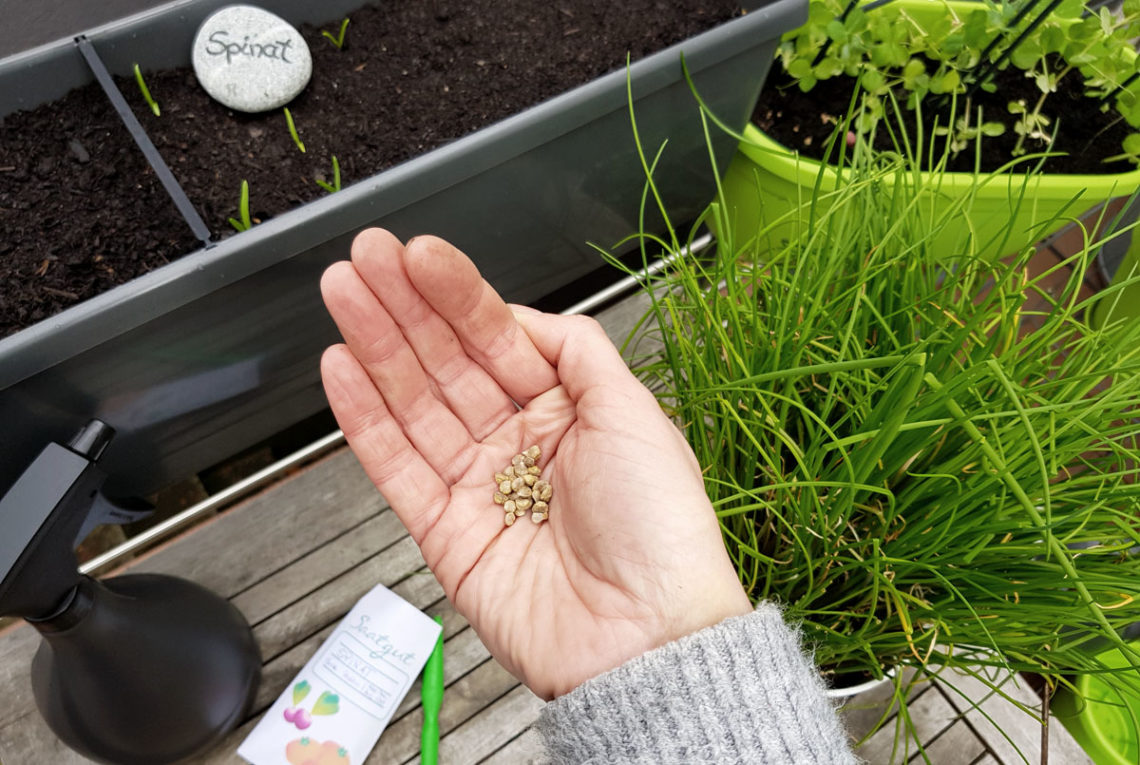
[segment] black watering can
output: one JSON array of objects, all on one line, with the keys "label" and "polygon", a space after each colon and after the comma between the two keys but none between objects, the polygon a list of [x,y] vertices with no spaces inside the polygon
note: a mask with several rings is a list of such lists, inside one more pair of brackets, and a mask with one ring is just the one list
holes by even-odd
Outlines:
[{"label": "black watering can", "polygon": [[107,424],[94,419],[65,446],[49,443],[0,501],[0,614],[24,617],[44,638],[34,658],[31,676],[36,703],[47,723],[64,743],[91,759],[116,765],[159,765],[176,762],[207,749],[242,721],[252,702],[260,676],[260,656],[247,621],[228,601],[199,585],[175,577],[152,574],[126,575],[100,581],[79,574],[73,548],[97,525],[138,519],[150,510],[114,504],[99,493],[105,477],[96,464],[115,432]]}]

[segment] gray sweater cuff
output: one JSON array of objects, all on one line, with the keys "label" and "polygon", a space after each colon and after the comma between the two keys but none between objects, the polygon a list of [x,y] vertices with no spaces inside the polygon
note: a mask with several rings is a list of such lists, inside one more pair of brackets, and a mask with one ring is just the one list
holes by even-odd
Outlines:
[{"label": "gray sweater cuff", "polygon": [[729,619],[647,653],[587,682],[545,706],[537,725],[546,742],[548,754],[555,763],[829,763],[855,763],[845,735],[814,666],[801,650],[797,634],[784,623],[776,606],[763,603],[751,614]]}]

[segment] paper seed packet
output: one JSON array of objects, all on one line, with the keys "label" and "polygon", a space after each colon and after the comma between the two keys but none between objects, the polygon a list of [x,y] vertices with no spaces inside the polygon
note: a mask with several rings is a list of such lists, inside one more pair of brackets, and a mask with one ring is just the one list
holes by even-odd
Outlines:
[{"label": "paper seed packet", "polygon": [[442,628],[436,622],[382,585],[375,586],[354,607],[265,714],[236,753],[253,765],[360,765],[365,760],[431,654]]}]

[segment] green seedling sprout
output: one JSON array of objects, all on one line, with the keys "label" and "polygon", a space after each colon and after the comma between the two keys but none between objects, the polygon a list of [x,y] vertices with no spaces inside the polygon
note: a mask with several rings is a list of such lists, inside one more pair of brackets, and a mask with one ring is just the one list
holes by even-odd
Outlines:
[{"label": "green seedling sprout", "polygon": [[241,186],[239,208],[240,220],[230,217],[229,222],[237,232],[242,232],[252,228],[252,222],[249,210],[249,191],[248,182],[243,179]]},{"label": "green seedling sprout", "polygon": [[341,175],[338,161],[336,156],[332,154],[333,184],[320,179],[314,179],[319,186],[329,193],[335,193],[341,189]]},{"label": "green seedling sprout", "polygon": [[1140,133],[1130,133],[1123,141],[1122,146],[1124,150],[1121,154],[1105,158],[1103,162],[1109,162],[1127,160],[1140,167]]},{"label": "green seedling sprout", "polygon": [[289,109],[286,106],[283,110],[286,119],[290,134],[294,142],[302,153],[306,153],[306,148],[297,131],[294,120]]},{"label": "green seedling sprout", "polygon": [[977,113],[977,118],[975,122],[971,122],[971,116],[968,108],[959,116],[954,121],[952,126],[938,126],[934,128],[934,135],[949,136],[949,147],[951,154],[955,156],[971,146],[984,137],[996,137],[1004,134],[1005,126],[999,122],[985,122],[982,118],[982,110],[979,106]]},{"label": "green seedling sprout", "polygon": [[347,17],[341,23],[339,31],[339,34],[334,36],[331,32],[322,30],[322,36],[326,37],[338,50],[342,50],[344,45],[346,31],[350,21]]},{"label": "green seedling sprout", "polygon": [[137,84],[144,99],[149,106],[156,117],[160,116],[160,109],[157,103],[151,95],[143,77],[139,64],[135,63],[133,68]]}]

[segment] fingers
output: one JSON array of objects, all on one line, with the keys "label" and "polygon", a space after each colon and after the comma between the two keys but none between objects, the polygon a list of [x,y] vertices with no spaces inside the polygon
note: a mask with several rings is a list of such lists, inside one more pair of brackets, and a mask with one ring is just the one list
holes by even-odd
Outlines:
[{"label": "fingers", "polygon": [[[332,265],[322,277],[321,288],[326,304],[346,343],[389,413],[399,423],[410,442],[444,480],[451,482],[464,472],[472,459],[475,443],[464,425],[450,409],[434,395],[430,382],[413,350],[394,321],[350,263],[344,262]],[[351,392],[365,394],[361,386],[355,386]]]},{"label": "fingers", "polygon": [[499,384],[467,354],[451,326],[433,309],[409,280],[403,264],[403,246],[395,236],[381,229],[370,229],[357,236],[352,245],[352,264],[396,323],[441,397],[465,426],[476,441],[481,441],[516,411],[515,404]]},{"label": "fingers", "polygon": [[418,544],[422,543],[428,532],[436,523],[448,501],[447,485],[414,447],[388,409],[368,374],[345,345],[328,348],[321,360],[322,379],[331,408],[347,440],[367,474],[387,500]]},{"label": "fingers", "polygon": [[657,407],[652,395],[632,374],[618,351],[596,320],[582,316],[564,316],[515,310],[516,318],[536,348],[556,370],[561,383],[574,401],[580,401],[590,389],[602,387],[622,392]]},{"label": "fingers", "polygon": [[524,406],[534,397],[558,385],[559,381],[552,365],[538,352],[525,332],[521,331],[515,315],[496,292],[480,275],[474,264],[460,251],[438,237],[424,236],[411,240],[404,249],[404,267],[411,282],[428,303],[454,330],[468,355],[484,368],[513,400]]}]

